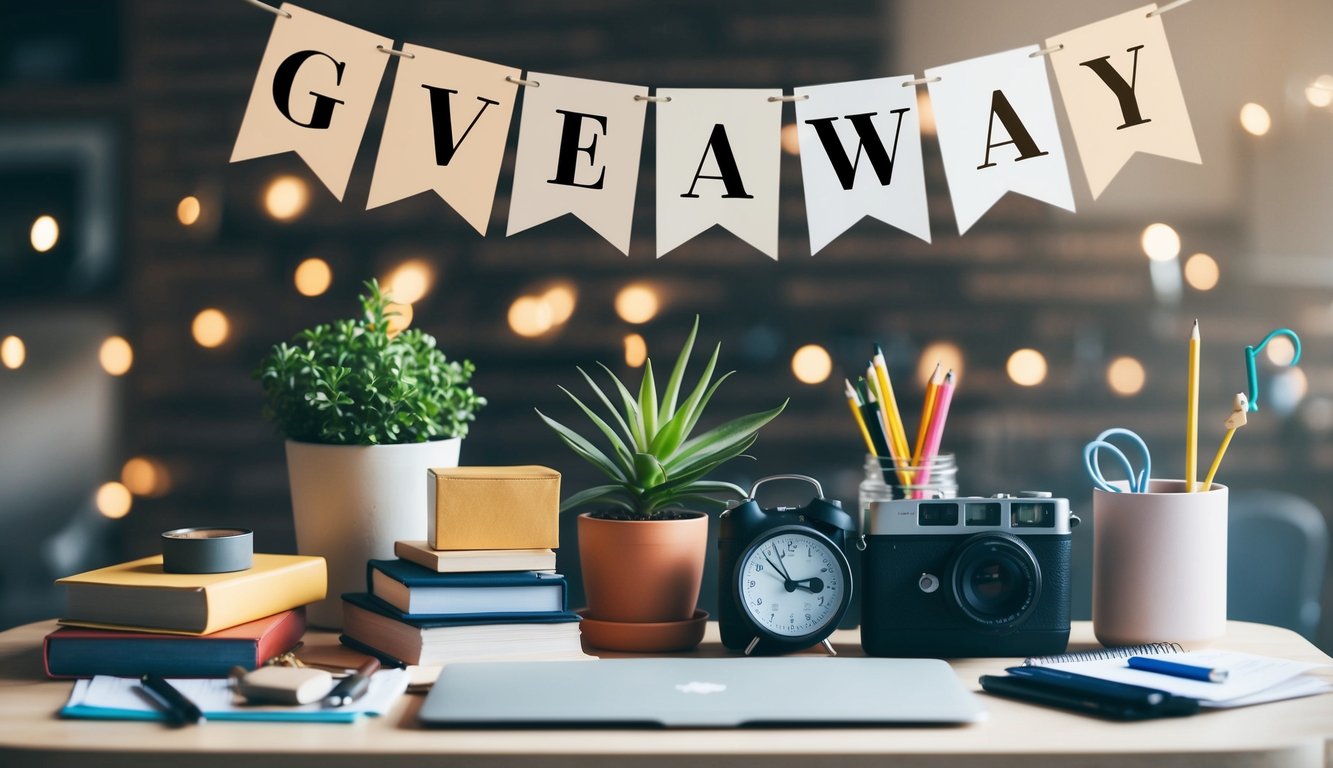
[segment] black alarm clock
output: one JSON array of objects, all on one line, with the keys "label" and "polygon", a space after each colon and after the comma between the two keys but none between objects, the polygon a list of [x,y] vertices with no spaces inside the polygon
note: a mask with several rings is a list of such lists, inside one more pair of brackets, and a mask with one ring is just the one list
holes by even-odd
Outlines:
[{"label": "black alarm clock", "polygon": [[[835,653],[827,638],[835,630],[852,601],[852,572],[844,549],[857,526],[838,501],[824,498],[820,483],[805,475],[776,475],[757,480],[748,497],[721,514],[719,536],[719,623],[723,644],[731,650],[752,654],[783,654],[823,643],[830,654]],[[782,478],[811,482],[819,495],[804,507],[761,508],[754,498],[761,484]]]}]

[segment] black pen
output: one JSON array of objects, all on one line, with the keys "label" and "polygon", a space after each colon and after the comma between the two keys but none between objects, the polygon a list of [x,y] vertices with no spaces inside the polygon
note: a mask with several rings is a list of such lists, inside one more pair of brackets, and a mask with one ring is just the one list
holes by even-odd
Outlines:
[{"label": "black pen", "polygon": [[169,720],[183,724],[192,724],[202,722],[206,719],[201,710],[192,702],[166,680],[158,675],[146,674],[141,677],[140,681],[143,687],[164,707]]},{"label": "black pen", "polygon": [[1141,686],[1105,680],[1099,678],[1038,666],[1023,666],[1005,669],[1009,674],[1043,682],[1049,686],[1131,705],[1148,707],[1158,705],[1171,696],[1168,692]]},{"label": "black pen", "polygon": [[351,674],[341,680],[326,696],[323,702],[326,706],[339,707],[349,704],[364,695],[369,686],[371,676],[381,667],[378,659],[370,658]]}]

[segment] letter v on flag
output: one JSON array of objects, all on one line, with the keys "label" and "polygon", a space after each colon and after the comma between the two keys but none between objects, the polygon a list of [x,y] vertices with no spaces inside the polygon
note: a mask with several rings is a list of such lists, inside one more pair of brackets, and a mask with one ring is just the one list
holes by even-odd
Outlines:
[{"label": "letter v on flag", "polygon": [[871,216],[928,242],[931,238],[915,88],[905,86],[911,75],[797,88],[793,94],[809,98],[795,103],[811,252],[813,256],[865,216]]},{"label": "letter v on flag", "polygon": [[342,200],[389,57],[376,49],[377,44],[391,49],[393,41],[285,2],[281,7],[290,17],[277,15],[229,162],[236,162],[295,150],[338,201]]},{"label": "letter v on flag", "polygon": [[960,234],[964,233],[1006,193],[1012,191],[1073,211],[1075,206],[1044,59],[1035,55],[1039,46],[1034,45],[925,70],[929,89],[944,166]]},{"label": "letter v on flag", "polygon": [[571,212],[627,256],[629,251],[647,102],[635,96],[647,96],[648,88],[530,72],[527,79],[540,83],[540,87],[526,90],[521,118],[507,232],[509,236]]},{"label": "letter v on flag", "polygon": [[1148,15],[1157,5],[1148,5],[1047,39],[1047,47],[1063,46],[1049,56],[1093,199],[1098,198],[1135,152],[1141,152],[1198,164],[1201,159],[1160,14]]},{"label": "letter v on flag", "polygon": [[518,87],[504,78],[520,78],[521,70],[407,43],[402,49],[412,57],[400,57],[366,209],[384,205],[432,189],[479,233],[485,235],[492,208]]}]

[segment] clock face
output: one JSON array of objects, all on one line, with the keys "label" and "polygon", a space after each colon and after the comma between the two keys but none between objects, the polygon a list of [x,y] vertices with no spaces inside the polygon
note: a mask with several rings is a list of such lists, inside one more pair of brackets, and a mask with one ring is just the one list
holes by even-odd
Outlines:
[{"label": "clock face", "polygon": [[848,574],[843,556],[827,541],[795,528],[775,530],[754,544],[743,557],[738,574],[741,604],[755,624],[776,636],[794,638],[815,634],[830,627],[838,619],[849,593]]}]

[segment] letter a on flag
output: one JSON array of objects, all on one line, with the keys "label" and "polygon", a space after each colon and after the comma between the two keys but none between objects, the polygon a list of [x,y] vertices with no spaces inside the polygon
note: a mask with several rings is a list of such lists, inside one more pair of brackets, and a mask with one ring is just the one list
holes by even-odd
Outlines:
[{"label": "letter a on flag", "polygon": [[1141,152],[1198,164],[1201,159],[1160,14],[1148,15],[1158,7],[1151,4],[1047,39],[1047,47],[1061,47],[1049,56],[1063,99],[1077,149],[1094,199],[1098,198],[1135,152]]},{"label": "letter a on flag", "polygon": [[520,79],[521,70],[407,43],[402,50],[411,56],[400,59],[366,208],[371,209],[432,189],[483,236],[487,231],[518,86],[504,78]]},{"label": "letter a on flag", "polygon": [[779,89],[658,89],[657,96],[671,99],[657,104],[657,256],[662,256],[717,223],[776,261],[778,254],[778,235],[781,102],[768,100],[782,95]]},{"label": "letter a on flag", "polygon": [[930,243],[930,229],[915,88],[904,85],[913,78],[908,76],[795,88],[794,95],[809,97],[795,102],[801,162],[812,256],[865,216],[871,216]]},{"label": "letter a on flag", "polygon": [[960,233],[964,233],[1007,192],[1012,191],[1072,211],[1075,207],[1044,60],[1034,54],[1040,49],[1035,45],[925,70],[929,85],[943,161]]},{"label": "letter a on flag", "polygon": [[230,159],[231,163],[295,150],[338,200],[342,200],[389,56],[376,49],[377,44],[391,49],[393,41],[285,2],[281,7],[290,17],[277,15]]}]

